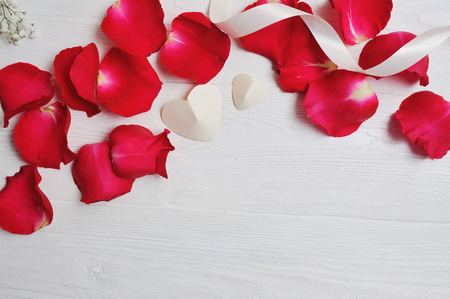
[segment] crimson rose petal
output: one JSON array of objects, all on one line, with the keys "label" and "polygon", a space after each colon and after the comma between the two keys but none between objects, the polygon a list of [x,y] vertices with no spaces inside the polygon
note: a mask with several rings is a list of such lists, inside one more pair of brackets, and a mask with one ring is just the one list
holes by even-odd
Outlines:
[{"label": "crimson rose petal", "polygon": [[378,99],[375,93],[371,89],[364,75],[344,70],[338,70],[333,72],[328,76],[311,83],[305,97],[304,104],[308,117],[315,123],[321,126],[326,130],[328,134],[334,137],[340,137],[348,135],[356,131],[362,123],[374,115],[378,106]]},{"label": "crimson rose petal", "polygon": [[131,191],[134,179],[119,178],[112,170],[110,146],[108,142],[104,141],[99,143],[84,145],[80,150],[77,158],[73,164],[72,173],[74,181],[77,186],[82,193],[81,201],[87,204],[103,201],[109,201]]},{"label": "crimson rose petal", "polygon": [[8,126],[10,118],[19,113],[25,111],[40,107],[48,103],[53,97],[55,93],[55,87],[51,79],[52,75],[48,72],[41,70],[35,66],[27,63],[15,63],[0,70],[0,101],[4,112],[4,127]]},{"label": "crimson rose petal", "polygon": [[[312,36],[308,28],[301,17],[298,16],[283,20],[248,35],[240,38],[243,47],[249,51],[263,56],[271,60],[276,64],[281,65],[287,63],[293,59],[300,50],[309,40]],[[312,14],[311,8],[305,3],[292,0],[281,0],[275,2],[287,5]],[[269,0],[260,0],[248,6],[245,10],[261,5],[273,2]]]},{"label": "crimson rose petal", "polygon": [[281,87],[287,92],[306,91],[309,85],[309,83],[326,76],[337,69],[337,65],[332,62],[325,54],[317,43],[314,38],[311,38],[309,42],[299,51],[293,60],[283,65],[276,65],[275,67],[280,73],[279,78]]},{"label": "crimson rose petal", "polygon": [[21,167],[20,171],[13,176],[6,178],[7,182],[3,190],[0,191],[0,227],[5,230],[11,233],[28,235],[50,224],[53,219],[53,209],[48,199],[38,186],[41,180],[41,177],[38,172],[36,166],[27,165]]},{"label": "crimson rose petal", "polygon": [[184,13],[175,18],[172,23],[172,31],[169,36],[160,53],[161,61],[168,71],[174,75],[183,78],[192,78],[199,84],[204,84],[208,82],[218,74],[223,67],[229,55],[231,43],[229,37],[218,28],[206,17],[201,13],[193,12]]},{"label": "crimson rose petal", "polygon": [[151,131],[141,126],[135,125],[124,126],[124,125],[114,129],[109,136],[110,140],[113,170],[118,176],[126,178],[138,178],[146,175],[159,174],[167,179],[167,174],[165,165],[167,156],[169,152],[175,149],[166,136],[171,132],[167,130],[155,137]]},{"label": "crimson rose petal", "polygon": [[14,130],[14,141],[16,146],[20,152],[22,157],[27,163],[42,167],[59,169],[61,162],[67,164],[76,158],[76,154],[71,151],[68,147],[67,134],[70,125],[71,117],[68,108],[63,104],[56,102],[54,104],[46,108],[30,110],[21,117]]},{"label": "crimson rose petal", "polygon": [[153,53],[158,51],[166,39],[166,29],[163,22],[164,14],[159,0],[118,0],[115,4],[108,8],[106,16],[101,24],[101,28],[105,35],[117,44],[119,48],[132,54],[137,55],[149,56]]},{"label": "crimson rose petal", "polygon": [[439,159],[446,155],[450,147],[450,103],[440,96],[429,91],[422,91],[414,94],[404,100],[395,115],[402,125],[402,131],[414,145],[422,144],[431,159]]},{"label": "crimson rose petal", "polygon": [[101,63],[98,77],[97,90],[98,104],[103,104],[117,114],[127,117],[135,115],[150,110],[153,102],[161,89],[162,83],[146,57],[136,55],[132,55],[118,48],[112,48],[106,55]]},{"label": "crimson rose petal", "polygon": [[372,0],[368,1],[354,0],[331,0],[333,6],[339,11],[341,28],[346,42],[350,45],[354,45],[371,38],[374,38],[388,24],[393,6],[392,0]]},{"label": "crimson rose petal", "polygon": [[[69,48],[61,51],[55,58],[54,62],[55,78],[61,87],[61,96],[63,101],[70,107],[75,110],[84,111],[90,117],[100,112],[99,107],[95,104],[84,99],[79,95],[70,77],[70,71],[73,64],[78,55],[82,52],[83,48],[81,46],[79,47]],[[99,72],[97,68],[96,73]]]},{"label": "crimson rose petal", "polygon": [[95,104],[96,103],[95,94],[95,90],[99,66],[99,55],[97,47],[93,42],[82,49],[81,53],[76,57],[70,70],[70,78],[73,83],[79,96]]},{"label": "crimson rose petal", "polygon": [[[393,32],[388,34],[378,36],[366,44],[361,52],[359,60],[359,64],[364,70],[375,66],[382,62],[391,56],[404,45],[416,37],[414,34],[407,32]],[[411,73],[416,75],[420,81],[421,86],[428,86],[429,80],[427,73],[429,62],[429,57],[425,55],[425,57],[406,70],[399,74]]]}]

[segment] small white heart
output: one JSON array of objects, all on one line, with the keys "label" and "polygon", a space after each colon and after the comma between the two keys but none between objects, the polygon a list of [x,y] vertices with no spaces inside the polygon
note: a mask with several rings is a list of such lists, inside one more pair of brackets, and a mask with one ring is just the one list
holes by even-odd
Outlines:
[{"label": "small white heart", "polygon": [[222,99],[220,91],[214,85],[208,84],[196,86],[189,94],[186,100],[177,100],[170,102],[163,107],[162,112],[162,120],[169,129],[178,134],[188,138],[204,141],[212,141],[216,133],[220,118],[222,106]]},{"label": "small white heart", "polygon": [[269,89],[264,83],[260,82],[253,81],[251,77],[247,74],[238,74],[233,80],[233,89],[232,91],[234,103],[238,110],[242,110],[250,108],[262,102],[268,97],[269,93]]}]

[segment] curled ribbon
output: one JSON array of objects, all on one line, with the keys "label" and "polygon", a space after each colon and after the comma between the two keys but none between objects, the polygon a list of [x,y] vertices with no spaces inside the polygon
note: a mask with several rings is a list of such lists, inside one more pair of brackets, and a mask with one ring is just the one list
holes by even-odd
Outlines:
[{"label": "curled ribbon", "polygon": [[210,5],[210,20],[225,32],[232,37],[237,38],[250,34],[277,22],[292,17],[297,16],[301,17],[324,52],[339,68],[374,76],[381,77],[397,74],[415,64],[446,40],[450,35],[450,26],[439,27],[427,31],[421,34],[406,44],[390,57],[381,63],[369,69],[364,70],[356,63],[339,36],[331,25],[321,18],[299,10],[289,6],[277,3],[269,3],[252,8],[229,19],[231,0],[211,0]]}]

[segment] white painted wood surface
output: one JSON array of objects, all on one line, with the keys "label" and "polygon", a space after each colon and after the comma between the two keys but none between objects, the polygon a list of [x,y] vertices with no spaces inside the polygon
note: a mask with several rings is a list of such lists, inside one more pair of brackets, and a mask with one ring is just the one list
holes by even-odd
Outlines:
[{"label": "white painted wood surface", "polygon": [[[52,203],[55,214],[53,224],[30,236],[19,236],[0,231],[0,298],[347,298],[450,298],[450,156],[434,161],[425,156],[423,148],[410,145],[393,116],[403,99],[416,91],[428,89],[450,100],[450,40],[430,54],[430,85],[425,88],[393,78],[369,82],[381,101],[377,113],[354,134],[344,138],[331,138],[306,118],[302,103],[303,95],[282,93],[278,87],[269,60],[243,50],[238,41],[233,41],[231,54],[224,69],[212,82],[221,90],[224,100],[221,122],[215,141],[208,143],[190,140],[171,133],[170,138],[177,149],[168,156],[168,180],[154,176],[137,180],[131,193],[107,203],[99,203],[88,206],[80,202],[80,194],[71,177],[71,163],[60,170],[40,169],[43,180],[40,186]],[[103,56],[113,44],[101,33],[100,24],[108,8],[114,1],[20,0],[21,8],[27,11],[27,20],[34,22],[41,35],[35,40],[24,40],[20,46],[0,45],[0,67],[17,62],[28,62],[53,73],[52,61],[61,49],[96,42]],[[165,71],[156,54],[149,58],[165,85],[150,112],[126,119],[105,111],[89,120],[83,112],[73,112],[69,138],[70,149],[77,151],[83,144],[103,141],[113,128],[122,124],[141,124],[158,133],[165,129],[159,115],[163,105],[171,100],[184,98],[194,86],[190,81],[176,78]],[[450,3],[446,0],[395,0],[392,18],[384,32],[403,30],[418,34],[437,26],[450,25]],[[233,76],[245,72],[270,86],[270,96],[263,104],[245,111],[237,111],[231,100],[231,84]],[[9,128],[0,130],[0,189],[6,184],[4,178],[17,172],[23,163],[12,142],[12,131],[19,117],[13,117]],[[207,12],[208,0],[161,0],[168,29],[173,18],[185,11]],[[332,11],[327,0],[307,0],[317,14],[337,22],[336,11]],[[238,12],[253,1],[233,2],[233,12]],[[357,57],[359,46],[351,49]]]}]

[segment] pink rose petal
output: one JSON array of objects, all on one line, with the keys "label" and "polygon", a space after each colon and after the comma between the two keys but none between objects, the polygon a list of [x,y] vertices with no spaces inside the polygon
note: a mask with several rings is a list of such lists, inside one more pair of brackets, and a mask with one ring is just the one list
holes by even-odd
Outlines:
[{"label": "pink rose petal", "polygon": [[74,181],[77,186],[82,193],[81,201],[87,204],[103,201],[109,201],[131,191],[135,179],[127,179],[118,177],[112,170],[112,168],[109,143],[105,141],[100,143],[84,145],[80,150],[77,158],[73,164],[72,173]]},{"label": "pink rose petal", "polygon": [[161,60],[163,64],[170,73],[181,78],[191,78],[199,84],[204,84],[208,82],[218,74],[223,67],[229,55],[231,43],[229,37],[219,29],[207,18],[202,13],[196,12],[184,13],[175,18],[172,23],[172,31],[169,36],[160,53]]},{"label": "pink rose petal", "polygon": [[276,65],[275,68],[279,71],[280,75],[279,78],[282,89],[287,92],[306,91],[309,85],[309,83],[326,76],[337,69],[337,65],[332,62],[325,54],[317,43],[314,38],[311,38],[309,42],[299,51],[293,60],[283,65]]},{"label": "pink rose petal", "polygon": [[51,78],[52,76],[49,72],[43,71],[33,65],[25,63],[15,63],[0,70],[0,100],[2,107],[5,112],[4,117],[4,127],[7,127],[9,123],[9,119],[18,113],[40,107],[48,103],[53,97],[55,93],[55,87]]},{"label": "pink rose petal", "polygon": [[371,38],[377,36],[380,31],[385,28],[389,20],[393,6],[392,0],[371,0],[367,1],[361,0],[332,0],[332,5],[339,11],[341,28],[346,42],[350,45],[354,45]]},{"label": "pink rose petal", "polygon": [[422,91],[414,94],[404,100],[400,106],[399,110],[395,114],[402,126],[402,131],[414,145],[422,144],[431,159],[439,159],[446,155],[450,147],[450,102],[446,101],[443,97],[428,91]]},{"label": "pink rose petal", "polygon": [[158,51],[166,39],[166,29],[163,22],[164,14],[159,0],[118,0],[115,4],[108,8],[107,15],[101,24],[101,28],[105,35],[117,44],[119,48],[132,54],[137,55],[149,56],[153,53]]},{"label": "pink rose petal", "polygon": [[78,95],[96,105],[95,93],[96,83],[98,74],[99,66],[99,55],[98,50],[95,44],[91,43],[82,49],[81,53],[76,57],[70,70],[70,78],[78,94]]},{"label": "pink rose petal", "polygon": [[[407,32],[394,32],[392,33],[378,36],[365,45],[360,55],[359,64],[363,69],[367,69],[377,65],[391,56],[404,45],[416,37],[414,34]],[[428,85],[429,81],[427,73],[429,62],[429,57],[427,56],[415,64],[399,74],[403,74],[410,73],[416,75],[419,80],[421,85],[424,86]]]},{"label": "pink rose petal", "polygon": [[340,137],[348,135],[356,131],[362,123],[374,115],[378,106],[378,99],[376,95],[370,88],[364,75],[344,70],[336,70],[326,77],[317,80],[311,83],[305,97],[304,104],[308,117],[315,123],[321,126],[326,130],[328,134],[334,137]]},{"label": "pink rose petal", "polygon": [[165,164],[168,153],[174,149],[167,137],[170,131],[166,130],[161,134],[154,136],[152,132],[141,126],[133,125],[127,126],[120,126],[114,129],[110,135],[111,154],[113,167],[113,171],[120,177],[129,178],[138,178],[146,175],[159,174],[167,179],[167,174]]},{"label": "pink rose petal", "polygon": [[[283,20],[246,36],[240,38],[243,47],[249,51],[263,56],[274,62],[275,64],[282,65],[292,60],[300,50],[309,40],[312,36],[308,28],[300,17],[295,17]],[[275,2],[287,5],[312,14],[312,10],[306,3],[289,0],[281,0]],[[261,5],[273,2],[268,0],[259,0],[246,8],[245,10]]]},{"label": "pink rose petal", "polygon": [[21,167],[20,171],[13,176],[6,178],[7,182],[5,187],[0,192],[0,227],[5,230],[11,233],[28,235],[50,224],[53,219],[53,209],[48,199],[38,186],[41,180],[41,177],[38,172],[36,166],[27,165]]},{"label": "pink rose petal", "polygon": [[132,55],[117,48],[112,48],[106,55],[101,63],[98,79],[97,90],[98,104],[103,104],[112,111],[120,115],[127,117],[135,115],[150,110],[153,102],[161,89],[162,83],[146,57],[136,55]]},{"label": "pink rose petal", "polygon": [[[78,55],[82,52],[83,48],[81,46],[79,47],[69,48],[61,51],[55,58],[54,63],[55,78],[61,87],[61,96],[63,101],[71,108],[75,110],[84,111],[90,117],[100,112],[99,107],[95,104],[84,99],[79,95],[70,77],[70,71],[73,64]],[[98,74],[98,68],[95,73]]]},{"label": "pink rose petal", "polygon": [[27,163],[42,167],[59,169],[61,162],[67,164],[76,158],[76,154],[71,151],[68,147],[67,134],[70,124],[71,117],[66,105],[56,102],[54,104],[46,108],[30,110],[21,117],[14,130],[14,141],[16,146],[19,150],[22,157]]}]

